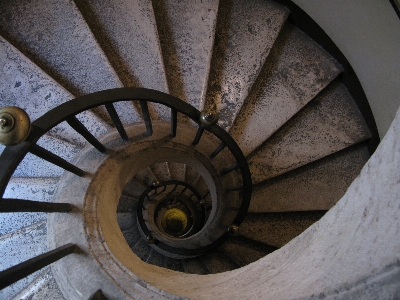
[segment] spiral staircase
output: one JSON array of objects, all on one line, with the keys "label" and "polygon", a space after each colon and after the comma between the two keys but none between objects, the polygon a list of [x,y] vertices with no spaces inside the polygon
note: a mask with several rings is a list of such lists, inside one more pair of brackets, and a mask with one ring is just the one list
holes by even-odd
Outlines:
[{"label": "spiral staircase", "polygon": [[[95,154],[99,149],[77,132],[70,119],[62,122],[41,136],[36,145],[81,168],[97,180],[97,189],[103,184],[112,189],[103,170],[107,167],[125,171],[117,190],[119,194],[111,212],[127,245],[142,261],[165,269],[192,274],[205,275],[230,271],[252,263],[282,247],[317,221],[341,198],[375,149],[379,139],[363,96],[358,97],[346,76],[349,66],[344,66],[299,28],[286,2],[258,0],[244,1],[147,1],[44,1],[3,1],[0,6],[0,27],[1,107],[16,106],[24,109],[33,121],[70,100],[89,101],[92,93],[105,90],[132,87],[156,90],[162,93],[144,90],[156,98],[168,94],[181,99],[199,111],[218,112],[218,125],[232,137],[245,157],[251,174],[252,191],[250,204],[245,204],[244,176],[236,157],[207,130],[203,131],[200,120],[181,113],[173,115],[162,102],[123,101],[114,103],[115,115],[108,105],[81,111],[74,119],[87,129],[94,138],[107,148],[106,154]],[[68,237],[62,235],[64,225],[85,226],[68,223],[70,213],[22,212],[1,214],[1,271],[60,246]],[[95,286],[88,285],[75,275],[69,259],[83,254],[75,253],[0,290],[0,299],[92,299],[151,298],[141,291],[135,296],[126,292],[112,293],[100,282]],[[13,174],[3,195],[3,199],[26,199],[43,202],[71,202],[78,211],[81,204],[73,203],[71,191],[80,191],[84,198],[91,193],[79,186],[92,179],[80,178],[30,152],[26,155]],[[133,165],[139,150],[149,153],[138,156],[146,159],[139,168],[124,166],[124,159]],[[68,284],[77,290],[77,280],[82,282],[80,293],[68,291]],[[245,219],[235,223],[243,206],[247,212]],[[176,126],[174,135],[166,141],[172,121]],[[158,291],[158,298],[173,297]],[[114,115],[123,125],[122,134]],[[94,272],[104,272],[99,266]],[[223,242],[215,242],[223,235]],[[112,178],[120,175],[110,172]]]}]

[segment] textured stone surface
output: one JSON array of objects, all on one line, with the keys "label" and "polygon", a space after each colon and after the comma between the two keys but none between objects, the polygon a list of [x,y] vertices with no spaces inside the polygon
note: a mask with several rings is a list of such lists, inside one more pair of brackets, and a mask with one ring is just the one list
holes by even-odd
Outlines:
[{"label": "textured stone surface", "polygon": [[366,146],[362,144],[341,151],[317,161],[272,179],[254,188],[249,209],[250,212],[273,212],[296,211],[321,210],[328,210],[343,196],[353,180],[357,177],[362,168],[369,158],[369,154]]},{"label": "textured stone surface", "polygon": [[311,100],[343,70],[340,65],[315,42],[298,29],[287,23],[283,28],[273,47],[259,76],[258,81],[242,108],[230,132],[242,150],[244,154],[248,154],[261,144]]},{"label": "textured stone surface", "polygon": [[[10,267],[43,253],[47,251],[46,235],[47,233],[46,221],[41,221],[39,222],[27,227],[22,228],[6,235],[0,237],[0,252],[2,256],[0,262],[0,270],[2,271]],[[38,271],[34,273],[0,291],[0,299],[9,299],[28,285],[41,271]]]},{"label": "textured stone surface", "polygon": [[[32,154],[28,153],[22,161],[14,172],[13,176],[20,177],[56,177],[60,176],[64,171],[63,169]],[[66,160],[69,161],[78,153],[81,148],[73,145],[61,140],[59,140],[50,136],[44,136],[38,141],[38,145],[39,145]]]},{"label": "textured stone surface", "polygon": [[235,0],[220,3],[215,42],[212,58],[212,67],[210,71],[205,107],[214,108],[220,113],[219,125],[228,130],[231,126],[259,73],[270,50],[278,34],[288,15],[288,10],[269,1],[250,0],[245,2]]},{"label": "textured stone surface", "polygon": [[171,175],[172,180],[185,181],[186,166],[185,164],[170,162],[168,163]]},{"label": "textured stone surface", "polygon": [[183,1],[171,0],[165,1],[153,1],[153,4],[156,16],[158,31],[163,52],[170,93],[175,96],[184,100],[198,109],[202,109],[205,100],[212,50],[214,41],[216,21],[219,1],[215,0],[199,1],[193,1],[187,0]]},{"label": "textured stone surface", "polygon": [[208,272],[207,269],[206,269],[200,259],[196,258],[191,258],[193,259],[186,259],[182,260],[182,263],[184,270],[185,273],[194,274],[204,275],[209,273]]},{"label": "textured stone surface", "polygon": [[[74,96],[32,62],[3,38],[0,36],[0,77],[0,93],[1,107],[10,106],[16,106],[25,110],[32,121],[36,120],[46,112],[59,105],[74,98]],[[68,141],[75,144],[83,145],[87,142],[64,121],[49,132],[49,134]],[[108,129],[92,112],[88,111],[80,114],[81,118],[88,127],[94,134],[98,135],[105,132]]]},{"label": "textured stone surface", "polygon": [[[59,178],[21,178],[13,177],[10,181],[3,196],[5,198],[13,198],[47,202],[51,201],[58,179]],[[0,236],[11,232],[20,228],[26,227],[33,224],[46,219],[47,213],[2,213],[0,217]]]},{"label": "textured stone surface", "polygon": [[307,212],[297,212],[275,213],[249,213],[241,225],[239,230],[240,234],[246,237],[263,243],[269,245],[277,247],[282,247],[317,221],[325,214],[325,211],[309,211]]},{"label": "textured stone surface", "polygon": [[140,197],[146,188],[147,187],[143,185],[143,179],[138,178],[140,177],[134,177],[136,178],[132,178],[125,186],[122,192],[123,195],[126,195],[130,197],[136,198]]},{"label": "textured stone surface", "polygon": [[200,178],[200,174],[194,169],[191,166],[187,165],[186,164],[186,169],[185,182],[189,184],[194,187],[195,187]]},{"label": "textured stone surface", "polygon": [[325,90],[313,101],[283,127],[270,139],[251,155],[248,160],[253,179],[253,183],[258,183],[299,167],[369,138],[370,133],[361,114],[353,100],[344,86],[338,83],[331,85]]},{"label": "textured stone surface", "polygon": [[155,164],[150,167],[152,171],[155,176],[160,182],[165,181],[171,180],[171,176],[167,161],[162,163],[159,163]]},{"label": "textured stone surface", "polygon": [[234,263],[227,257],[221,253],[217,251],[213,251],[205,254],[199,257],[200,260],[204,266],[207,270],[209,274],[216,274],[218,273],[230,271],[239,267]]},{"label": "textured stone surface", "polygon": [[57,283],[54,278],[52,273],[50,267],[46,267],[37,278],[33,281],[23,290],[12,299],[15,300],[20,300],[24,299],[35,300],[47,299],[58,300],[63,300],[65,299],[60,290]]}]

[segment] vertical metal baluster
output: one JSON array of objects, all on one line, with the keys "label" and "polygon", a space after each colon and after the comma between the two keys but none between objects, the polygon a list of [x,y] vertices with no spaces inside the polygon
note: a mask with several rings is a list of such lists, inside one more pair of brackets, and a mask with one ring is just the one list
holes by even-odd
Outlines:
[{"label": "vertical metal baluster", "polygon": [[227,168],[223,170],[222,170],[220,175],[223,176],[233,171],[238,169],[239,167],[240,166],[236,163],[234,164],[228,168]]},{"label": "vertical metal baluster", "polygon": [[177,110],[172,108],[171,109],[171,135],[172,137],[176,137],[177,127]]},{"label": "vertical metal baluster", "polygon": [[37,145],[32,145],[29,150],[29,152],[43,159],[60,167],[81,177],[85,176],[85,172],[77,167],[68,162],[62,158],[43,148]]},{"label": "vertical metal baluster", "polygon": [[145,122],[147,134],[150,136],[153,134],[152,124],[147,102],[143,100],[141,100],[139,101],[142,111],[143,117]]},{"label": "vertical metal baluster", "polygon": [[199,142],[201,138],[204,131],[204,129],[203,125],[199,125],[199,127],[194,140],[192,143],[192,145],[197,145]]},{"label": "vertical metal baluster", "polygon": [[128,140],[128,137],[123,125],[117,113],[113,104],[111,103],[107,104],[105,104],[105,106],[114,124],[122,139],[126,141]]},{"label": "vertical metal baluster", "polygon": [[215,151],[211,154],[210,158],[214,158],[215,157],[225,148],[225,144],[224,143],[220,143],[220,144]]},{"label": "vertical metal baluster", "polygon": [[87,129],[75,116],[72,116],[66,119],[66,120],[69,125],[76,131],[80,134],[91,144],[98,150],[103,153],[106,152],[106,148],[90,133]]}]

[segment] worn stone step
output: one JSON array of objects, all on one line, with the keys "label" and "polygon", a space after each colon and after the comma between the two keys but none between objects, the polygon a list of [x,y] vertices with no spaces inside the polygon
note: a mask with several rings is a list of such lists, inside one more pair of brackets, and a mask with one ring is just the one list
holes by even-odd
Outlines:
[{"label": "worn stone step", "polygon": [[65,299],[54,277],[50,267],[46,267],[41,271],[40,275],[35,278],[28,286],[15,296],[14,296],[12,300],[19,300],[23,299],[36,300],[46,299],[59,300],[63,300]]},{"label": "worn stone step", "polygon": [[149,245],[143,238],[139,238],[137,242],[132,246],[131,247],[132,251],[143,261],[146,262],[149,257],[150,253],[151,253],[152,249]]},{"label": "worn stone step", "polygon": [[167,181],[171,180],[171,176],[168,164],[167,162],[162,162],[164,163],[159,163],[153,164],[150,168],[155,176],[160,182]]},{"label": "worn stone step", "polygon": [[265,143],[248,157],[249,166],[252,174],[253,184],[258,183],[277,176],[302,166],[370,138],[371,134],[358,108],[346,88],[340,82],[335,82],[330,85],[293,118],[288,122]]},{"label": "worn stone step", "polygon": [[184,270],[185,273],[194,274],[204,275],[208,274],[208,271],[203,264],[200,259],[196,257],[196,258],[183,259],[182,262],[182,263]]},{"label": "worn stone step", "polygon": [[138,225],[134,226],[133,226],[130,228],[122,231],[122,232],[125,239],[132,250],[133,252],[133,248],[138,241],[142,238],[138,229]]},{"label": "worn stone step", "polygon": [[209,252],[199,257],[200,260],[203,264],[209,274],[214,274],[233,270],[234,269],[238,268],[238,265],[236,264],[223,254],[216,250],[215,251]]},{"label": "worn stone step", "polygon": [[259,146],[312,99],[336,77],[342,72],[342,67],[326,52],[316,43],[296,27],[287,23],[283,28],[272,49],[253,89],[242,108],[230,131],[231,136],[235,139],[245,155],[251,152]]},{"label": "worn stone step", "polygon": [[314,162],[267,181],[253,189],[252,198],[250,203],[249,212],[274,212],[297,211],[320,210],[329,210],[344,195],[347,189],[360,172],[362,168],[369,159],[369,154],[366,144],[362,144],[350,147]]},{"label": "worn stone step", "polygon": [[[92,93],[97,91],[119,87],[123,86],[103,51],[97,42],[89,27],[73,1],[60,0],[50,1],[35,0],[26,4],[18,2],[3,3],[0,9],[0,13],[5,17],[0,20],[0,28],[6,38],[46,72],[75,96]],[[117,105],[120,116],[126,124],[140,120],[132,104],[126,103]],[[96,112],[110,123],[108,115],[103,108],[97,108]]]},{"label": "worn stone step", "polygon": [[171,94],[184,100],[196,108],[201,110],[204,104],[210,67],[211,58],[215,34],[216,23],[218,8],[218,0],[202,1],[187,1],[168,0],[166,1],[153,1],[153,5],[156,17],[158,31],[164,58],[169,88]]},{"label": "worn stone step", "polygon": [[[59,178],[50,177],[46,178],[25,178],[13,177],[9,182],[3,196],[4,198],[21,199],[37,201],[49,202],[52,200],[54,192],[58,182]],[[46,219],[48,213],[29,213],[22,212],[18,213],[1,213],[0,218],[0,236],[11,232],[21,228],[26,227]]]},{"label": "worn stone step", "polygon": [[186,171],[185,178],[185,182],[193,187],[195,187],[200,178],[200,175],[195,169],[188,165],[186,165]]},{"label": "worn stone step", "polygon": [[143,178],[138,178],[141,176],[136,176],[130,180],[124,187],[122,193],[122,195],[137,199],[140,197],[147,187],[143,185]]},{"label": "worn stone step", "polygon": [[122,194],[119,200],[118,206],[117,209],[117,213],[128,213],[133,214],[136,212],[138,200],[137,198],[130,197],[123,194]]},{"label": "worn stone step", "polygon": [[240,226],[239,231],[240,235],[245,237],[262,243],[280,248],[307,229],[310,226],[317,221],[324,215],[326,211],[309,211],[305,212],[295,212],[273,213],[248,213],[245,219]]},{"label": "worn stone step", "polygon": [[135,177],[139,183],[147,188],[149,186],[153,184],[151,183],[157,180],[157,179],[150,167],[147,168],[139,172]]},{"label": "worn stone step", "polygon": [[[13,174],[13,176],[18,177],[60,177],[65,170],[32,154],[28,153],[19,165]],[[77,147],[69,143],[50,136],[44,136],[39,140],[38,145],[68,161],[71,161],[79,151],[81,147]]]},{"label": "worn stone step", "polygon": [[[45,113],[61,104],[74,98],[74,96],[30,60],[2,37],[0,37],[0,69],[4,71],[0,73],[0,92],[1,107],[12,106],[16,106],[25,110],[28,114],[31,120],[34,121]],[[66,122],[62,122],[49,132],[48,134],[71,143],[82,146],[86,144],[86,142],[81,135],[74,131]],[[90,111],[86,111],[77,116],[95,136],[99,136],[111,128]]]},{"label": "worn stone step", "polygon": [[168,163],[171,176],[172,179],[175,180],[184,182],[185,181],[186,165],[181,163],[171,162]]},{"label": "worn stone step", "polygon": [[233,237],[217,248],[233,261],[240,266],[245,266],[260,259],[276,250],[278,248],[268,245],[252,240],[242,237]]},{"label": "worn stone step", "polygon": [[[2,271],[41,254],[47,251],[47,245],[46,238],[47,232],[46,221],[41,221],[32,225],[7,234],[0,237],[0,253],[2,253],[2,258],[0,261],[0,271]],[[39,270],[28,276],[5,288],[0,291],[0,299],[10,299],[26,287],[42,272]]]},{"label": "worn stone step", "polygon": [[218,15],[216,34],[211,64],[207,94],[205,106],[209,108],[215,108],[220,114],[219,124],[228,131],[233,122],[257,77],[289,13],[287,9],[270,1],[253,0],[249,1],[242,1],[234,0],[220,3]]}]

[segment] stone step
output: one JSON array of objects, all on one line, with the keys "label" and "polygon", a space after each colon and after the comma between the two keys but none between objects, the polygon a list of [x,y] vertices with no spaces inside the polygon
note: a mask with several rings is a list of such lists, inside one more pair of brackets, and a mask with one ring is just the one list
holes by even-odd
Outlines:
[{"label": "stone step", "polygon": [[59,288],[57,283],[53,276],[52,272],[50,267],[46,267],[41,271],[40,275],[35,278],[28,286],[15,296],[14,296],[12,300],[19,300],[23,299],[36,300],[44,299],[61,300],[65,300],[64,296]]},{"label": "stone step", "polygon": [[[13,177],[9,182],[3,196],[5,198],[12,198],[38,201],[49,202],[52,200],[59,178],[47,177],[49,178],[25,178]],[[2,213],[0,216],[0,236],[6,234],[7,234],[20,228],[26,227],[41,221],[46,220],[47,213],[29,213],[22,212],[18,213]]]},{"label": "stone step", "polygon": [[270,1],[262,1],[258,0],[244,1],[235,0],[220,3],[216,33],[212,58],[205,107],[216,109],[220,115],[219,125],[228,131],[233,122],[256,79],[289,13],[287,9]]},{"label": "stone step", "polygon": [[135,177],[140,184],[147,187],[153,184],[152,183],[152,182],[157,180],[156,176],[154,174],[150,168],[149,167],[139,172],[138,173]]},{"label": "stone step", "polygon": [[130,180],[124,187],[122,193],[122,195],[137,199],[140,197],[147,187],[144,185],[143,184],[143,178],[138,177],[140,176],[136,176]]},{"label": "stone step", "polygon": [[345,87],[340,82],[335,82],[330,85],[294,117],[287,123],[259,148],[248,157],[249,166],[252,174],[253,184],[262,182],[302,166],[372,137],[363,118],[358,108]]},{"label": "stone step", "polygon": [[[4,71],[0,73],[1,107],[12,106],[16,106],[25,110],[28,114],[31,120],[34,121],[45,113],[61,104],[74,98],[74,96],[30,60],[23,54],[9,43],[2,37],[0,37],[0,69]],[[49,132],[48,134],[71,143],[82,146],[86,144],[86,142],[81,135],[74,131],[66,122],[62,122]],[[79,114],[79,118],[96,137],[104,133],[111,128],[94,115],[90,110]]]},{"label": "stone step", "polygon": [[369,159],[369,155],[367,147],[363,142],[359,145],[353,146],[316,161],[307,165],[281,175],[253,188],[252,198],[250,203],[249,212],[280,212],[295,211],[326,210],[330,209],[345,193],[347,189],[360,172],[362,168]]},{"label": "stone step", "polygon": [[200,256],[199,259],[202,263],[206,269],[208,274],[214,274],[233,270],[239,267],[239,266],[219,251],[215,250],[216,251],[209,252],[205,254]]},{"label": "stone step", "polygon": [[[47,232],[46,221],[44,220],[27,227],[21,228],[18,230],[7,234],[0,237],[0,253],[2,253],[2,258],[0,261],[0,271],[2,271],[41,254],[47,251],[47,245],[46,238]],[[10,299],[26,287],[39,275],[41,271],[37,271],[32,274],[1,290],[0,291],[0,299]]]},{"label": "stone step", "polygon": [[[104,2],[83,0],[75,2],[87,23],[121,81],[124,86],[129,87],[141,87],[153,89],[168,93],[168,89],[164,66],[153,8],[150,0],[140,0],[136,1],[122,0],[118,0],[110,2]],[[153,118],[160,119],[169,119],[170,114],[169,109],[163,106],[150,104],[149,107]],[[136,112],[141,110],[138,105],[134,103],[134,112],[132,111],[135,115],[130,117],[133,120],[138,119],[140,114]],[[126,123],[128,115],[122,116],[122,118]],[[123,113],[120,109],[119,112]]]},{"label": "stone step", "polygon": [[240,226],[239,231],[240,235],[253,240],[272,246],[280,248],[307,229],[310,226],[317,221],[324,215],[326,211],[309,211],[305,212],[295,212],[273,213],[248,213],[245,219]]},{"label": "stone step", "polygon": [[185,273],[194,274],[204,275],[208,274],[208,271],[203,264],[200,259],[196,257],[197,258],[183,259],[182,262],[184,270]]},{"label": "stone step", "polygon": [[187,183],[193,187],[195,187],[200,178],[200,175],[195,169],[188,165],[186,165],[186,167],[185,182]]},{"label": "stone step", "polygon": [[[185,271],[184,270],[184,268],[182,264],[182,260],[170,258],[171,257],[165,257],[165,262],[163,267],[173,270],[181,272]],[[155,250],[152,251],[156,252]],[[159,255],[161,255],[160,253]]]},{"label": "stone step", "polygon": [[[30,153],[28,153],[22,161],[14,172],[13,176],[18,177],[60,177],[65,170]],[[71,161],[79,151],[81,147],[78,147],[69,143],[50,136],[44,136],[38,141],[38,145],[68,161]]]},{"label": "stone step", "polygon": [[315,42],[294,26],[287,23],[283,28],[273,47],[260,74],[257,82],[242,108],[230,131],[231,136],[235,139],[246,156],[259,146],[312,99],[336,77],[342,72],[341,66]]},{"label": "stone step", "polygon": [[218,249],[233,261],[241,267],[249,264],[258,260],[271,253],[278,248],[271,246],[255,241],[247,239],[243,237],[233,237],[220,246]]},{"label": "stone step", "polygon": [[171,180],[171,176],[168,164],[167,162],[162,162],[164,163],[159,163],[153,164],[150,168],[155,176],[160,182],[167,181]]},{"label": "stone step", "polygon": [[[21,51],[47,73],[75,96],[87,94],[102,90],[121,87],[123,86],[104,53],[78,9],[73,2],[64,0],[50,1],[35,0],[27,4],[16,2],[4,3],[0,9],[0,15],[6,16],[0,20],[0,28],[4,36]],[[139,120],[138,115],[134,113],[135,109],[131,103],[117,104],[121,119],[127,123]],[[96,112],[111,124],[108,114],[103,108],[97,108]]]},{"label": "stone step", "polygon": [[153,1],[153,5],[157,22],[157,26],[164,58],[170,94],[180,98],[195,107],[201,110],[204,104],[210,67],[211,58],[215,34],[216,23],[219,0],[201,1],[186,1],[168,0],[166,1]]},{"label": "stone step", "polygon": [[148,259],[153,249],[149,246],[149,245],[143,238],[139,238],[137,242],[132,246],[131,247],[132,251],[143,261],[146,262]]},{"label": "stone step", "polygon": [[122,194],[119,200],[118,206],[117,209],[117,213],[128,213],[132,214],[136,211],[138,199],[136,198],[130,197],[123,194]]},{"label": "stone step", "polygon": [[184,182],[185,181],[186,165],[181,163],[171,162],[168,163],[171,176],[172,179],[175,180]]}]

